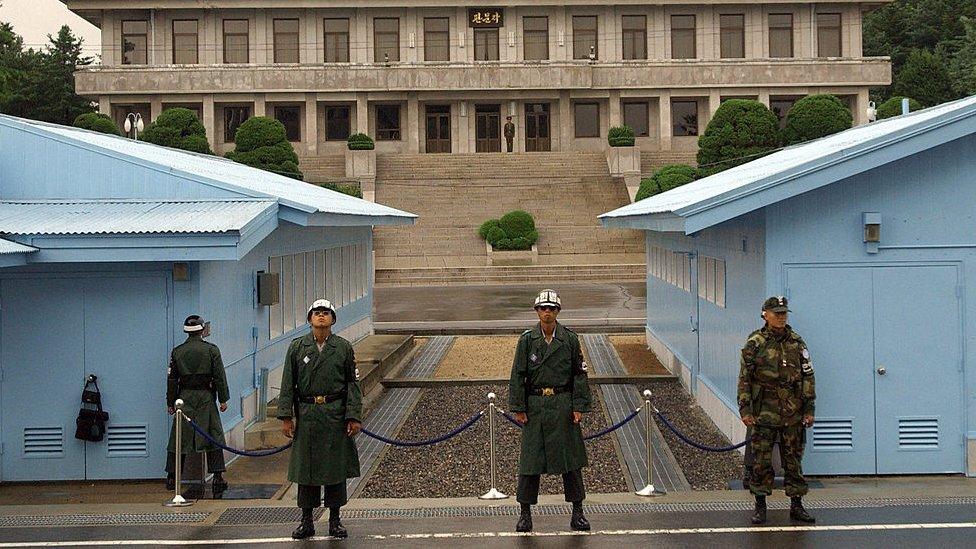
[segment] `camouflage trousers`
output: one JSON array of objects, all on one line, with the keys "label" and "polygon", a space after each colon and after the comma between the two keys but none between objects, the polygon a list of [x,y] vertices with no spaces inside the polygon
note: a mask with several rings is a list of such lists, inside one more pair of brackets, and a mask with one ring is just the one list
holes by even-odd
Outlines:
[{"label": "camouflage trousers", "polygon": [[792,497],[805,495],[808,491],[808,486],[803,476],[801,464],[805,445],[805,429],[802,423],[780,427],[753,426],[750,442],[753,464],[749,487],[753,495],[771,495],[774,479],[772,463],[772,451],[775,443],[779,441],[781,459],[784,470],[784,484],[786,495]]}]

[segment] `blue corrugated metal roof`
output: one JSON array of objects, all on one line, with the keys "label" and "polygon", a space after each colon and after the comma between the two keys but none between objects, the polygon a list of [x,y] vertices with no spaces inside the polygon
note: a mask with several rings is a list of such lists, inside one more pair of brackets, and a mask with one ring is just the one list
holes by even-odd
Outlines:
[{"label": "blue corrugated metal roof", "polygon": [[[611,211],[600,216],[601,222],[607,227],[624,226],[639,228],[645,220],[648,227],[657,230],[661,227],[671,230],[679,229],[692,232],[731,218],[731,216],[720,216],[691,225],[674,220],[698,215],[852,159],[900,141],[976,115],[976,95],[913,113],[859,126],[824,138],[787,148],[753,161]],[[811,189],[799,187],[790,191],[778,192],[765,204],[760,201],[750,207],[755,209]],[[746,209],[736,214],[748,213]]]},{"label": "blue corrugated metal roof", "polygon": [[11,201],[0,201],[0,234],[25,235],[143,234],[188,233],[225,233],[239,231],[264,212],[278,206],[274,200],[238,200],[158,201],[123,200],[79,201],[75,200]]},{"label": "blue corrugated metal roof", "polygon": [[330,190],[311,184],[234,162],[220,157],[187,152],[120,137],[69,127],[0,115],[0,122],[67,139],[86,147],[99,149],[156,165],[188,179],[224,188],[248,197],[277,199],[281,204],[309,214],[319,213],[347,217],[358,220],[355,224],[375,225],[412,223],[417,216],[413,214]]},{"label": "blue corrugated metal roof", "polygon": [[32,247],[2,239],[0,239],[0,255],[33,253],[37,251],[37,249]]}]

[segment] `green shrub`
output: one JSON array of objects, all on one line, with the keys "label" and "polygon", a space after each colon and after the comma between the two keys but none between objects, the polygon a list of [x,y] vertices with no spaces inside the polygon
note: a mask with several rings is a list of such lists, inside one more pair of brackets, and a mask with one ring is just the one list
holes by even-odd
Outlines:
[{"label": "green shrub", "polygon": [[299,160],[291,143],[287,141],[284,125],[275,119],[266,117],[252,117],[240,125],[235,135],[235,150],[227,153],[226,157],[237,162],[261,169],[301,180],[303,176],[298,166]]},{"label": "green shrub", "polygon": [[358,198],[362,198],[362,192],[360,186],[354,183],[341,183],[325,182],[318,185],[322,187]]},{"label": "green shrub", "polygon": [[113,119],[106,114],[93,112],[82,114],[74,119],[73,126],[97,132],[108,134],[122,136],[122,132]]},{"label": "green shrub", "polygon": [[349,136],[347,140],[347,145],[349,150],[374,150],[375,146],[373,139],[366,134],[362,133],[357,133]]},{"label": "green shrub", "polygon": [[496,249],[501,250],[524,250],[531,249],[532,245],[538,240],[538,233],[535,227],[534,220],[531,215],[524,211],[516,210],[506,214],[500,219],[491,219],[484,222],[478,229],[478,234]]},{"label": "green shrub", "polygon": [[698,141],[699,148],[697,160],[702,177],[716,173],[753,160],[771,152],[779,147],[779,129],[777,116],[762,103],[754,100],[730,99],[721,104]]},{"label": "green shrub", "polygon": [[624,125],[620,126],[611,127],[608,132],[608,142],[611,147],[630,147],[635,145],[635,132],[631,127]]},{"label": "green shrub", "polygon": [[[894,96],[885,101],[879,106],[877,108],[877,119],[879,120],[897,116],[902,114],[902,101],[903,97],[899,96]],[[914,112],[923,108],[919,102],[913,99],[909,99],[909,108],[910,112]]]},{"label": "green shrub", "polygon": [[195,152],[207,154],[213,154],[206,137],[206,130],[193,111],[183,108],[171,108],[163,111],[145,130],[140,136],[141,140],[159,145]]},{"label": "green shrub", "polygon": [[835,96],[828,94],[819,94],[804,97],[797,101],[787,114],[785,126],[783,130],[783,142],[787,145],[797,144],[829,135],[851,128],[853,123],[853,119],[850,109]]},{"label": "green shrub", "polygon": [[913,97],[924,106],[932,106],[953,100],[960,96],[953,91],[953,80],[949,72],[949,64],[945,57],[939,53],[921,49],[913,49],[904,64],[895,73],[892,80],[891,93],[897,96]]},{"label": "green shrub", "polygon": [[686,165],[668,165],[663,167],[652,175],[652,177],[643,179],[636,194],[635,201],[639,201],[644,199],[688,183],[696,179],[697,172],[696,168]]}]

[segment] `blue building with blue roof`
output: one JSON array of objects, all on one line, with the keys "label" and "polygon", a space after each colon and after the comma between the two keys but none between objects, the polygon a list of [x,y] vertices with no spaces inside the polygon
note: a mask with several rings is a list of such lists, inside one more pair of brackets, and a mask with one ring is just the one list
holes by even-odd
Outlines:
[{"label": "blue building with blue roof", "polygon": [[[259,370],[270,369],[274,387],[288,342],[306,329],[306,308],[315,297],[328,297],[338,308],[337,332],[354,341],[372,333],[372,226],[413,223],[415,215],[215,157],[199,155],[83,130],[0,116],[0,481],[162,478],[169,424],[165,403],[165,381],[170,349],[184,339],[180,324],[187,315],[199,314],[212,323],[210,341],[220,346],[232,397],[222,417],[229,444],[242,446],[244,429],[257,415]],[[86,375],[97,374],[105,409],[110,414],[105,441],[83,442],[72,435]],[[276,282],[277,300],[266,286],[259,297],[259,282]]]},{"label": "blue building with blue roof", "polygon": [[745,436],[735,401],[740,349],[749,333],[761,326],[760,307],[765,296],[786,295],[792,311],[789,322],[808,343],[817,377],[817,418],[808,434],[804,470],[812,474],[976,473],[976,283],[976,228],[976,96],[863,126],[790,148],[602,215],[605,227],[645,229],[647,253],[647,342],[667,366],[679,375],[720,429],[736,442]]}]

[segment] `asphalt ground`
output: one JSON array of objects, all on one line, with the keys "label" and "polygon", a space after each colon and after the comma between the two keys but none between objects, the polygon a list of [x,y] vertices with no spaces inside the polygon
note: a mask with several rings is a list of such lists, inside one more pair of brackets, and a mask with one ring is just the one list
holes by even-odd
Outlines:
[{"label": "asphalt ground", "polygon": [[[0,547],[86,547],[109,546],[149,547],[169,546],[254,547],[268,545],[367,547],[448,547],[587,548],[632,546],[679,547],[855,547],[859,549],[903,547],[971,547],[976,530],[976,509],[970,505],[907,505],[862,509],[815,509],[818,523],[814,525],[791,524],[785,510],[770,511],[769,524],[759,527],[749,525],[749,512],[661,512],[657,513],[589,515],[594,531],[583,534],[568,531],[568,515],[534,517],[535,532],[527,535],[514,534],[514,517],[395,519],[343,519],[351,538],[340,541],[320,537],[303,542],[293,542],[289,536],[295,524],[232,526],[211,525],[59,527],[46,528],[26,527],[0,529]],[[327,523],[323,520],[315,524],[322,534],[327,532]]]}]

